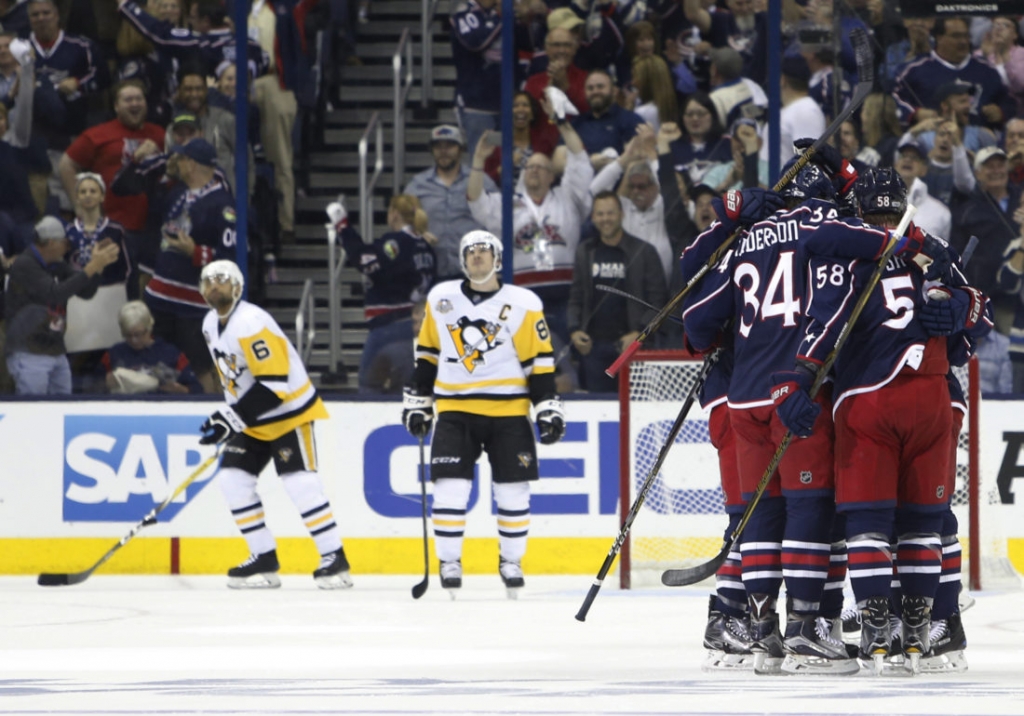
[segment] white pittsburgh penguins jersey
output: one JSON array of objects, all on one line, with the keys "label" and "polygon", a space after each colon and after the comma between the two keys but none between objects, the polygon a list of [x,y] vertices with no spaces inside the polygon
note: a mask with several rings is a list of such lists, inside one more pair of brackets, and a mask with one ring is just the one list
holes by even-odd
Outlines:
[{"label": "white pittsburgh penguins jersey", "polygon": [[229,406],[233,406],[258,381],[284,401],[275,408],[259,416],[254,425],[247,427],[244,432],[254,438],[271,441],[311,421],[328,417],[327,411],[309,377],[297,352],[276,322],[265,310],[245,301],[239,301],[225,325],[221,325],[216,310],[209,311],[203,321],[203,333],[224,387],[225,398]]},{"label": "white pittsburgh penguins jersey", "polygon": [[554,373],[554,359],[549,331],[544,318],[542,302],[533,291],[513,285],[504,285],[489,298],[476,305],[462,292],[462,280],[452,280],[437,285],[428,293],[425,317],[417,340],[416,357],[436,364],[438,369],[434,387],[437,412],[458,411],[497,417],[528,415],[530,407],[528,378],[530,374]]}]

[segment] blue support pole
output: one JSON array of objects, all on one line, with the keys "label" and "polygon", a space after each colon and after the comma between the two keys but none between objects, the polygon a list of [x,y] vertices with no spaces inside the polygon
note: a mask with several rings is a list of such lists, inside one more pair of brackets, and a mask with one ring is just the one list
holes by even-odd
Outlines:
[{"label": "blue support pole", "polygon": [[768,66],[767,83],[769,103],[768,116],[768,175],[771,179],[768,185],[773,185],[780,173],[780,124],[781,102],[780,91],[782,44],[781,37],[782,11],[782,0],[769,0],[768,11]]},{"label": "blue support pole", "polygon": [[515,86],[515,66],[516,60],[514,30],[515,29],[514,0],[502,0],[502,28],[501,32],[502,54],[502,76],[500,125],[503,129],[501,147],[502,151],[501,174],[502,210],[502,236],[504,260],[502,270],[502,280],[506,285],[513,282],[513,183],[513,152],[512,105]]},{"label": "blue support pole", "polygon": [[235,140],[235,175],[234,179],[236,224],[236,260],[245,280],[246,292],[249,286],[247,233],[248,219],[248,123],[249,103],[248,36],[248,17],[250,10],[250,2],[237,0],[233,3],[232,15],[235,31],[236,59],[236,87],[235,110],[236,127]]}]

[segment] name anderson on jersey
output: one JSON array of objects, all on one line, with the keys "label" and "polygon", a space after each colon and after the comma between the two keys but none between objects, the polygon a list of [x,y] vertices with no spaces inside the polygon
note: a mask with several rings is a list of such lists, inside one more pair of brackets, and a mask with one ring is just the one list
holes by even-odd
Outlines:
[{"label": "name anderson on jersey", "polygon": [[789,220],[772,224],[767,223],[755,225],[745,234],[739,247],[736,251],[736,255],[740,256],[755,251],[766,249],[778,244],[797,242],[799,239],[798,220]]}]

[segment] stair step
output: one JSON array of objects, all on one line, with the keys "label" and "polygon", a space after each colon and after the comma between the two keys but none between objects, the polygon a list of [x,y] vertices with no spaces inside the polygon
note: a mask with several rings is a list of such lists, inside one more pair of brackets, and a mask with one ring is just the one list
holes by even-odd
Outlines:
[{"label": "stair step", "polygon": [[[389,84],[384,86],[379,85],[369,86],[346,86],[341,93],[342,99],[347,103],[355,102],[366,103],[380,103],[380,109],[390,109],[393,101],[393,87]],[[450,105],[454,100],[455,94],[454,87],[441,85],[434,85],[434,100],[440,103]],[[422,88],[417,85],[412,88],[408,97],[408,104],[418,103],[422,96]]]},{"label": "stair step", "polygon": [[[362,61],[377,59],[390,59],[394,54],[400,32],[394,36],[394,42],[360,43],[356,54]],[[452,49],[449,38],[443,37],[439,40],[435,35],[432,47],[433,60],[450,61],[452,58]],[[413,28],[414,42],[413,51],[414,61],[418,66],[422,57],[422,48],[420,42],[419,23]]]},{"label": "stair step", "polygon": [[[391,110],[389,106],[386,110],[342,105],[342,109],[336,109],[325,114],[329,118],[334,118],[331,123],[335,126],[359,127],[359,136],[375,112],[387,113],[386,124],[390,126],[391,118]],[[432,127],[434,123],[456,123],[456,117],[451,103],[435,102],[438,110],[438,120],[429,120]],[[408,126],[417,122],[414,114],[419,106],[419,95],[415,102],[409,102],[405,111],[405,118]],[[330,134],[332,130],[328,130],[327,134]]]},{"label": "stair step", "polygon": [[[342,97],[345,97],[346,88],[355,84],[372,81],[376,83],[386,82],[393,88],[394,73],[393,66],[389,63],[376,65],[350,66],[344,67],[342,71]],[[435,61],[433,79],[435,83],[443,82],[453,84],[456,78],[455,65],[440,63]],[[421,75],[418,61],[414,59],[414,82],[419,83]],[[404,86],[406,71],[403,67],[400,79]]]},{"label": "stair step", "polygon": [[[422,21],[419,17],[394,19],[390,16],[379,16],[381,19],[375,19],[371,12],[370,22],[360,26],[358,32],[361,44],[369,43],[370,39],[382,36],[395,39],[395,45],[392,45],[392,51],[403,31],[408,28],[413,36],[413,40],[418,43],[421,35]],[[449,42],[447,35],[450,27],[447,18],[441,19],[435,17],[430,26],[430,31],[436,45],[441,41]]]},{"label": "stair step", "polygon": [[[320,152],[315,157],[311,157],[310,165],[312,169],[319,170],[344,171],[348,169],[358,172],[359,162],[359,151],[326,152]],[[408,141],[405,145],[411,149],[420,149],[420,151],[405,151],[406,165],[427,166],[433,163],[433,157],[424,144]],[[386,146],[383,157],[384,167],[393,166],[395,161],[392,153]],[[371,151],[367,161],[371,167],[375,157]]]},{"label": "stair step", "polygon": [[[279,283],[266,286],[265,292],[267,301],[290,301],[297,305],[302,296],[304,285],[296,283]],[[329,286],[325,283],[314,283],[313,294],[317,302],[317,314],[321,311],[328,312]],[[338,290],[341,299],[352,299],[354,295],[351,284],[339,283]]]}]

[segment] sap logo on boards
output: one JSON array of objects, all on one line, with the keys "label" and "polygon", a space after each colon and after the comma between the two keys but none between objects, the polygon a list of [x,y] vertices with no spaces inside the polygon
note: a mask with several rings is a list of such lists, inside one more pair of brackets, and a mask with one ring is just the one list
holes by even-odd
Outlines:
[{"label": "sap logo on boards", "polygon": [[[213,447],[199,447],[198,442],[198,427],[207,416],[137,416],[69,415],[64,420],[63,518],[65,522],[87,521],[136,522],[161,502],[212,453]],[[214,464],[160,513],[158,521],[168,522],[205,487],[216,468]]]}]

